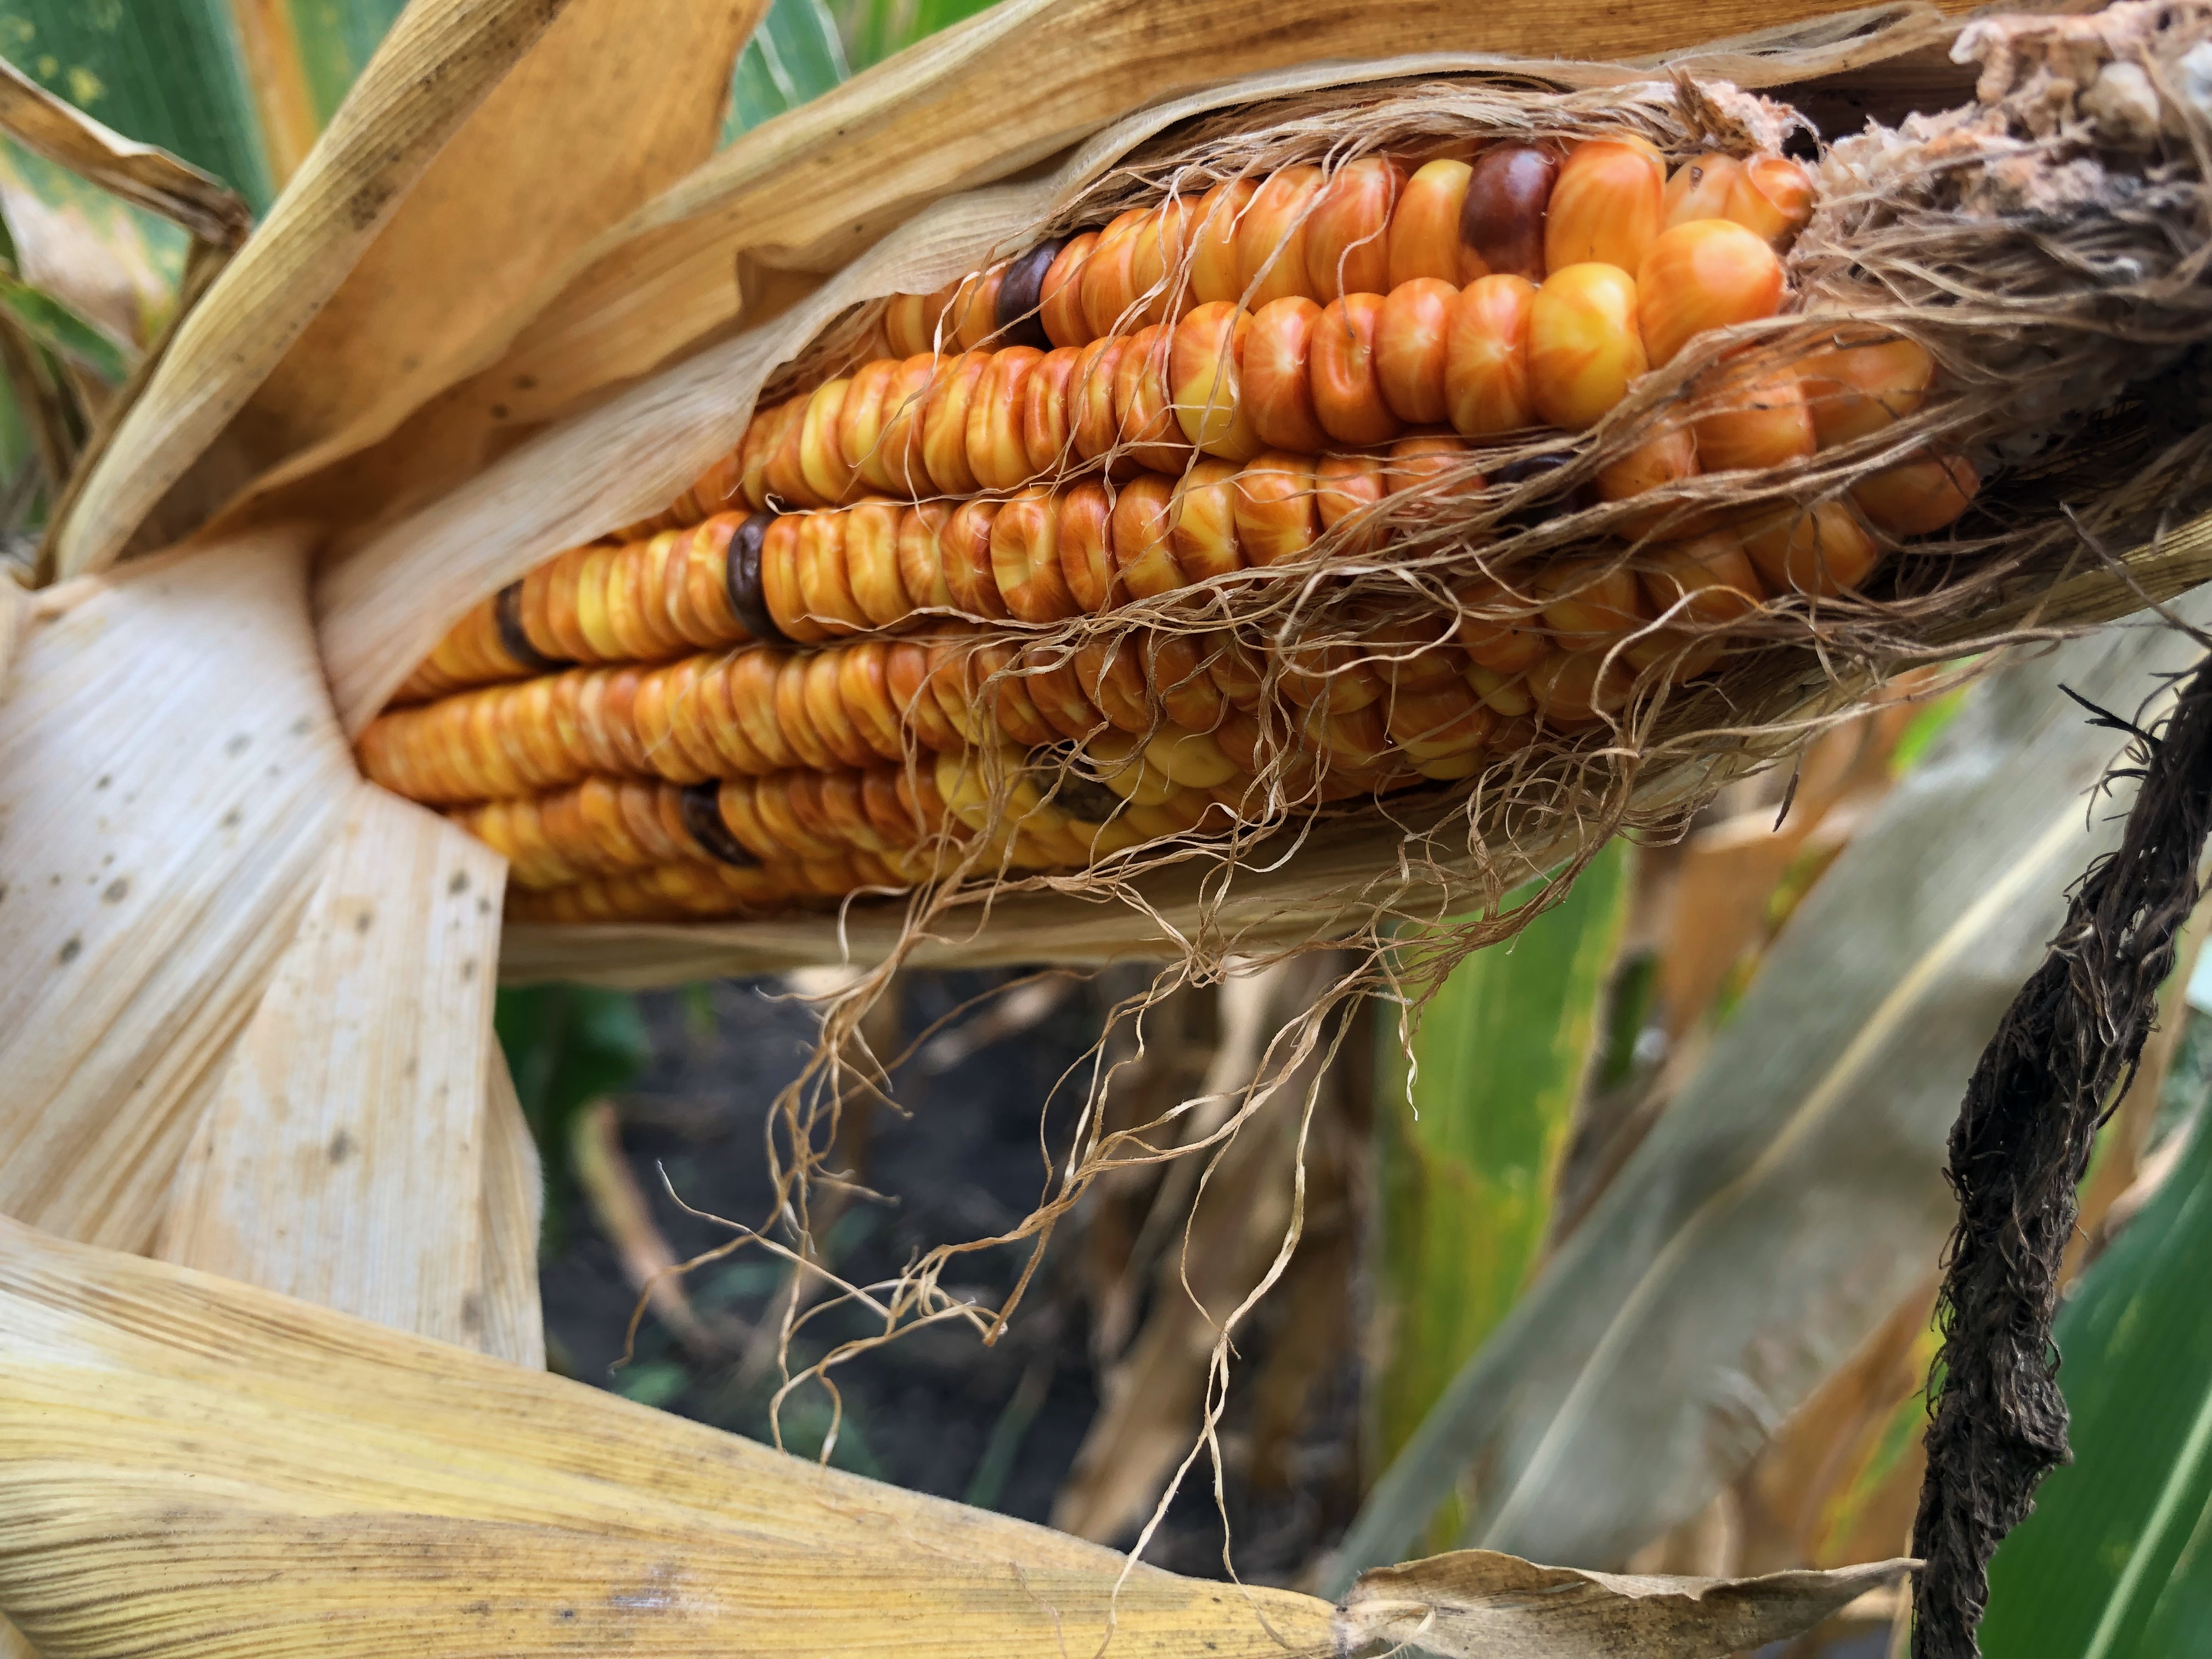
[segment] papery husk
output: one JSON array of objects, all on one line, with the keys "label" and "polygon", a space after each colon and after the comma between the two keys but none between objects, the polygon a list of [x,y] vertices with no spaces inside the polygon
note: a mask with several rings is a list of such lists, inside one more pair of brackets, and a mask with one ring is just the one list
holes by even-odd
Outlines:
[{"label": "papery husk", "polygon": [[[523,214],[496,233],[459,213],[437,221],[457,247],[496,234],[498,271],[531,273],[523,283],[459,294],[383,258],[381,240],[334,304],[358,333],[319,325],[276,358],[251,307],[233,304],[190,354],[234,392],[208,404],[176,376],[132,413],[127,435],[158,467],[162,488],[190,466],[163,511],[158,536],[180,536],[227,503],[220,525],[288,515],[356,523],[456,486],[527,435],[789,306],[896,226],[948,192],[1022,175],[1135,108],[1288,64],[1461,51],[1620,60],[1736,34],[1719,52],[1723,75],[1761,60],[1760,33],[1794,24],[1806,43],[1850,33],[1866,15],[1935,13],[1896,3],[1837,27],[1824,0],[1698,7],[1675,1],[1619,12],[1565,13],[1534,0],[1487,7],[1478,19],[1448,0],[1390,0],[1349,9],[1314,0],[1254,0],[1194,8],[1177,0],[1012,0],[940,33],[742,138],[677,183],[646,167],[623,222],[592,224],[566,203],[539,225]],[[702,37],[722,8],[670,8],[665,21],[613,0],[567,0],[566,15],[439,163],[433,178],[491,204],[563,195],[558,163],[578,132],[638,132],[653,111],[684,108],[717,49]],[[65,572],[99,567],[126,546],[152,494],[137,475],[108,470],[62,534]],[[635,23],[607,36],[612,69],[586,58],[540,76],[580,12]],[[414,0],[403,27],[457,29],[471,9],[454,0]],[[386,86],[389,41],[347,104]],[[323,295],[299,283],[282,303],[312,316]],[[295,184],[271,221],[291,222],[310,198]],[[410,201],[393,220],[395,233],[418,216]],[[643,93],[621,70],[653,75]]]},{"label": "papery husk", "polygon": [[70,1237],[169,1255],[534,1365],[544,1358],[534,1265],[540,1200],[535,1155],[489,1023],[504,863],[447,823],[359,779],[331,709],[306,619],[305,535],[293,528],[14,599],[21,645],[0,690],[0,1060],[10,1083],[0,1115],[0,1211]]},{"label": "papery husk", "polygon": [[64,1235],[135,1249],[151,1244],[181,1152],[304,914],[357,778],[331,714],[306,616],[306,538],[295,529],[248,537],[225,549],[143,563],[120,578],[64,585],[35,596],[0,709],[0,863],[8,887],[0,908],[0,1066],[9,1083],[0,1115],[0,1211]]},{"label": "papery husk", "polygon": [[487,1194],[493,1168],[488,1090],[496,1053],[490,1018],[504,860],[438,817],[364,782],[356,786],[297,935],[234,1052],[216,1097],[202,1113],[169,1197],[155,1254],[446,1341],[475,1343],[485,1326]]},{"label": "papery husk", "polygon": [[[206,489],[188,479],[150,533],[177,535],[249,477],[256,492],[275,489],[374,439],[504,348],[517,325],[545,304],[574,261],[642,202],[680,181],[716,153],[736,55],[766,10],[766,0],[567,0],[557,18],[471,112],[406,193],[342,282],[262,379],[202,465]],[[256,314],[241,309],[228,319],[236,331],[251,329]]]},{"label": "papery husk", "polygon": [[49,1659],[384,1655],[417,1650],[453,1656],[578,1652],[812,1654],[836,1648],[914,1656],[1352,1654],[1413,1636],[1446,1654],[1480,1651],[1505,1659],[1594,1659],[1626,1650],[1663,1659],[1726,1653],[1745,1635],[1791,1636],[1906,1563],[1743,1581],[1607,1579],[1471,1553],[1410,1564],[1364,1582],[1342,1608],[1296,1592],[1182,1578],[1063,1534],[833,1470],[581,1385],[357,1321],[231,1280],[62,1242],[0,1220],[0,1605]]}]

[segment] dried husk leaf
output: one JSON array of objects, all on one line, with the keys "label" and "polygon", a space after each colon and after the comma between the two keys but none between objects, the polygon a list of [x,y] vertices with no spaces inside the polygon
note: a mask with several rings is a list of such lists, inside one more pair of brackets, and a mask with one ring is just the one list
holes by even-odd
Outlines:
[{"label": "dried husk leaf", "polygon": [[1478,1632],[1492,1656],[1705,1655],[1797,1632],[1905,1563],[1751,1581],[1614,1579],[1488,1556],[1448,1557],[1370,1576],[1343,1610],[1294,1592],[1182,1579],[1062,1534],[831,1470],[592,1389],[193,1271],[62,1242],[0,1220],[0,1606],[50,1659],[382,1655],[423,1649],[455,1658],[608,1650],[665,1655],[820,1653],[827,1631],[839,1649],[962,1659],[978,1652],[1051,1659],[1103,1650],[1162,1656],[1349,1654],[1412,1635],[1440,1652]]},{"label": "dried husk leaf", "polygon": [[38,594],[0,713],[0,864],[8,888],[0,908],[0,1066],[10,1084],[0,1115],[0,1210],[56,1232],[130,1249],[150,1245],[182,1151],[305,912],[357,778],[331,711],[306,613],[304,536],[282,529]]},{"label": "dried husk leaf", "polygon": [[[519,325],[551,298],[565,271],[604,232],[709,159],[719,140],[733,60],[766,9],[766,0],[571,0],[560,16],[445,146],[340,286],[270,372],[223,438],[223,468],[267,491],[385,436],[403,416],[500,354]],[[488,434],[502,430],[503,417],[481,408]]]},{"label": "dried husk leaf", "polygon": [[[109,566],[140,532],[163,497],[241,407],[350,270],[448,138],[562,9],[566,0],[424,0],[404,11],[259,231],[180,325],[159,366],[49,538],[56,567],[65,578]],[[239,479],[214,487],[219,500]],[[151,545],[170,539],[155,527]]]},{"label": "dried husk leaf", "polygon": [[1693,1578],[1626,1576],[1536,1565],[1489,1551],[1465,1551],[1362,1574],[1338,1618],[1340,1644],[1400,1643],[1453,1659],[1573,1659],[1590,1654],[1637,1655],[1639,1659],[1717,1659],[1798,1634],[1864,1592],[1900,1579],[1914,1564],[1903,1559],[1837,1570],[1788,1571],[1747,1578]]},{"label": "dried husk leaf", "polygon": [[359,782],[313,897],[196,1132],[170,1196],[155,1255],[442,1340],[482,1346],[490,1243],[486,1237],[491,1006],[504,860],[434,814]]},{"label": "dried husk leaf", "polygon": [[122,198],[179,225],[201,241],[222,248],[234,247],[246,239],[251,219],[245,202],[220,181],[165,150],[125,137],[36,83],[4,60],[0,60],[0,127],[37,153]]},{"label": "dried husk leaf", "polygon": [[544,1184],[538,1155],[503,1054],[495,1039],[488,1048],[483,1164],[482,1316],[475,1346],[491,1356],[535,1370],[545,1364],[545,1340],[538,1269]]},{"label": "dried husk leaf", "polygon": [[1136,1653],[1327,1652],[1329,1606],[1294,1594],[1182,1580],[1042,1528],[883,1486],[569,1382],[367,1324],[210,1275],[76,1247],[0,1222],[0,1603],[51,1659],[117,1654],[384,1655],[426,1646],[444,1656],[614,1649],[652,1654],[819,1652],[826,1632],[840,1648],[926,1655],[1090,1653],[1108,1637]]}]

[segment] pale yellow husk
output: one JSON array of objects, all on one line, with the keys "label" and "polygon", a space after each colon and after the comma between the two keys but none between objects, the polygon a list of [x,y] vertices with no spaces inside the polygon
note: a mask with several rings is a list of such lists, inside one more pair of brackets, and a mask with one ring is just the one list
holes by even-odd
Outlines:
[{"label": "pale yellow husk", "polygon": [[446,1341],[471,1342],[483,1325],[489,1122],[486,1094],[503,860],[434,814],[360,784],[295,938],[233,1056],[215,1099],[203,1113],[172,1191],[155,1253],[166,1260],[202,1267]]},{"label": "pale yellow husk", "polygon": [[305,619],[304,550],[297,532],[272,532],[52,590],[31,601],[0,712],[0,1064],[11,1085],[0,1103],[0,1210],[64,1236],[164,1254],[533,1364],[543,1360],[533,1267],[538,1200],[534,1155],[489,1024],[503,863],[440,818],[360,781],[333,719]]},{"label": "pale yellow husk", "polygon": [[60,1242],[0,1221],[0,1603],[49,1659],[93,1659],[122,1651],[184,1659],[435,1653],[442,1659],[610,1650],[673,1656],[864,1652],[909,1656],[1328,1655],[1414,1638],[1437,1652],[1509,1659],[1587,1659],[1625,1651],[1679,1659],[1796,1633],[1905,1564],[1742,1581],[1613,1579],[1471,1553],[1370,1575],[1341,1608],[1297,1593],[1179,1578],[1060,1534],[820,1467],[600,1392],[189,1270]]}]

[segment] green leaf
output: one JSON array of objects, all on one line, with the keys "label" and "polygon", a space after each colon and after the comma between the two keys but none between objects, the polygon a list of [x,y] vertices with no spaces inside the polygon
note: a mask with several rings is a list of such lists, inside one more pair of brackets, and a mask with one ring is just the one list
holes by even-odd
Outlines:
[{"label": "green leaf", "polygon": [[726,143],[748,129],[795,107],[848,78],[851,73],[839,30],[823,0],[773,0],[763,21],[738,58],[733,74],[732,100],[721,142]]},{"label": "green leaf", "polygon": [[50,294],[9,277],[0,276],[0,301],[31,337],[49,350],[76,362],[111,386],[119,386],[130,373],[131,361],[106,335]]},{"label": "green leaf", "polygon": [[[1609,1565],[1700,1510],[1926,1276],[1956,1215],[1942,1172],[1948,1129],[1979,1052],[2063,915],[2067,886],[2120,832],[2115,803],[2086,805],[2118,745],[2060,691],[2063,684],[2106,706],[2130,706],[2194,659],[2196,647],[2174,631],[2120,625],[1987,678],[1803,902],[1697,1072],[1498,1328],[1460,1371],[1375,1488],[1346,1539],[1325,1593],[1338,1593],[1358,1569],[1403,1558],[1470,1468],[1481,1471],[1466,1541],[1541,1560]],[[2212,600],[2200,594],[2179,605],[2193,620],[2212,616]]]},{"label": "green leaf", "polygon": [[845,44],[848,58],[855,72],[867,69],[942,28],[986,10],[993,0],[830,0]]},{"label": "green leaf", "polygon": [[307,87],[317,125],[325,126],[402,9],[405,0],[289,0],[289,12],[301,70]]},{"label": "green leaf", "polygon": [[275,193],[248,76],[227,0],[0,0],[0,54],[48,88],[127,137],[162,146],[230,184],[261,212]]},{"label": "green leaf", "polygon": [[2090,1267],[2056,1322],[2061,1382],[2071,1413],[2074,1463],[2054,1473],[2038,1493],[2034,1514],[2003,1543],[1991,1567],[1991,1602],[1980,1634],[1988,1659],[2034,1659],[2061,1653],[2083,1659],[2149,1659],[2201,1651],[2212,1625],[2212,1321],[2205,1317],[2206,1285],[2212,1281],[2212,1135],[2198,1127],[2169,1179],[2109,1250]]},{"label": "green leaf", "polygon": [[1377,1217],[1375,1298],[1380,1358],[1370,1386],[1370,1430],[1376,1468],[1395,1457],[1455,1373],[1517,1300],[1551,1223],[1555,1175],[1598,1034],[1598,1013],[1626,918],[1627,849],[1618,842],[1602,851],[1556,907],[1537,918],[1512,942],[1478,951],[1454,969],[1424,1012],[1413,1038],[1412,1083],[1396,1021],[1381,1022],[1376,1132]]},{"label": "green leaf", "polygon": [[494,1024],[548,1178],[544,1237],[550,1243],[563,1237],[573,1187],[568,1152],[573,1121],[584,1104],[625,1087],[651,1059],[652,1043],[634,997],[628,993],[560,983],[501,989],[497,994]]},{"label": "green leaf", "polygon": [[173,315],[191,241],[183,228],[112,195],[0,134],[0,212],[5,212],[12,258],[23,279],[58,297],[121,343],[140,349],[151,343]]}]

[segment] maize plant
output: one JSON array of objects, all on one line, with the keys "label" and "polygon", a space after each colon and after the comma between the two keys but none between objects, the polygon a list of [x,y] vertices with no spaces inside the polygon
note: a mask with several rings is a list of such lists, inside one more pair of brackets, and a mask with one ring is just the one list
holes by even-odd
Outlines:
[{"label": "maize plant", "polygon": [[[1303,1086],[1346,1000],[1376,989],[1415,1000],[1455,959],[1543,911],[1615,832],[1670,833],[1732,778],[1782,760],[1898,671],[2091,627],[2211,576],[2212,415],[2203,407],[2212,3],[2132,0],[2087,18],[1824,14],[1820,0],[1614,11],[1540,3],[1013,0],[717,149],[732,61],[761,10],[674,0],[416,0],[251,240],[194,301],[89,445],[49,525],[40,592],[6,591],[14,676],[0,714],[0,1057],[12,1081],[0,1147],[0,1609],[51,1655],[298,1650],[547,1652],[600,1644],[1056,1653],[1115,1634],[1166,1650],[1718,1654],[1787,1637],[1903,1564],[1746,1582],[1617,1580],[1475,1553],[1370,1572],[1335,1606],[1282,1590],[1239,1596],[666,1425],[538,1376],[530,1150],[489,1022],[495,975],[643,983],[750,968],[857,963],[769,1152],[786,1215],[800,1218],[847,1073],[882,1079],[858,1017],[902,962],[1169,959],[1159,987],[1325,946],[1354,965],[1267,1044],[1219,1133]],[[1038,1241],[1100,1172],[1158,1149],[1095,1109],[1019,1240]],[[886,1323],[999,1320],[943,1288],[939,1252],[869,1305]],[[1396,951],[1396,922],[1474,918]],[[1206,1375],[1210,1413],[1226,1383],[1232,1316]]]}]

